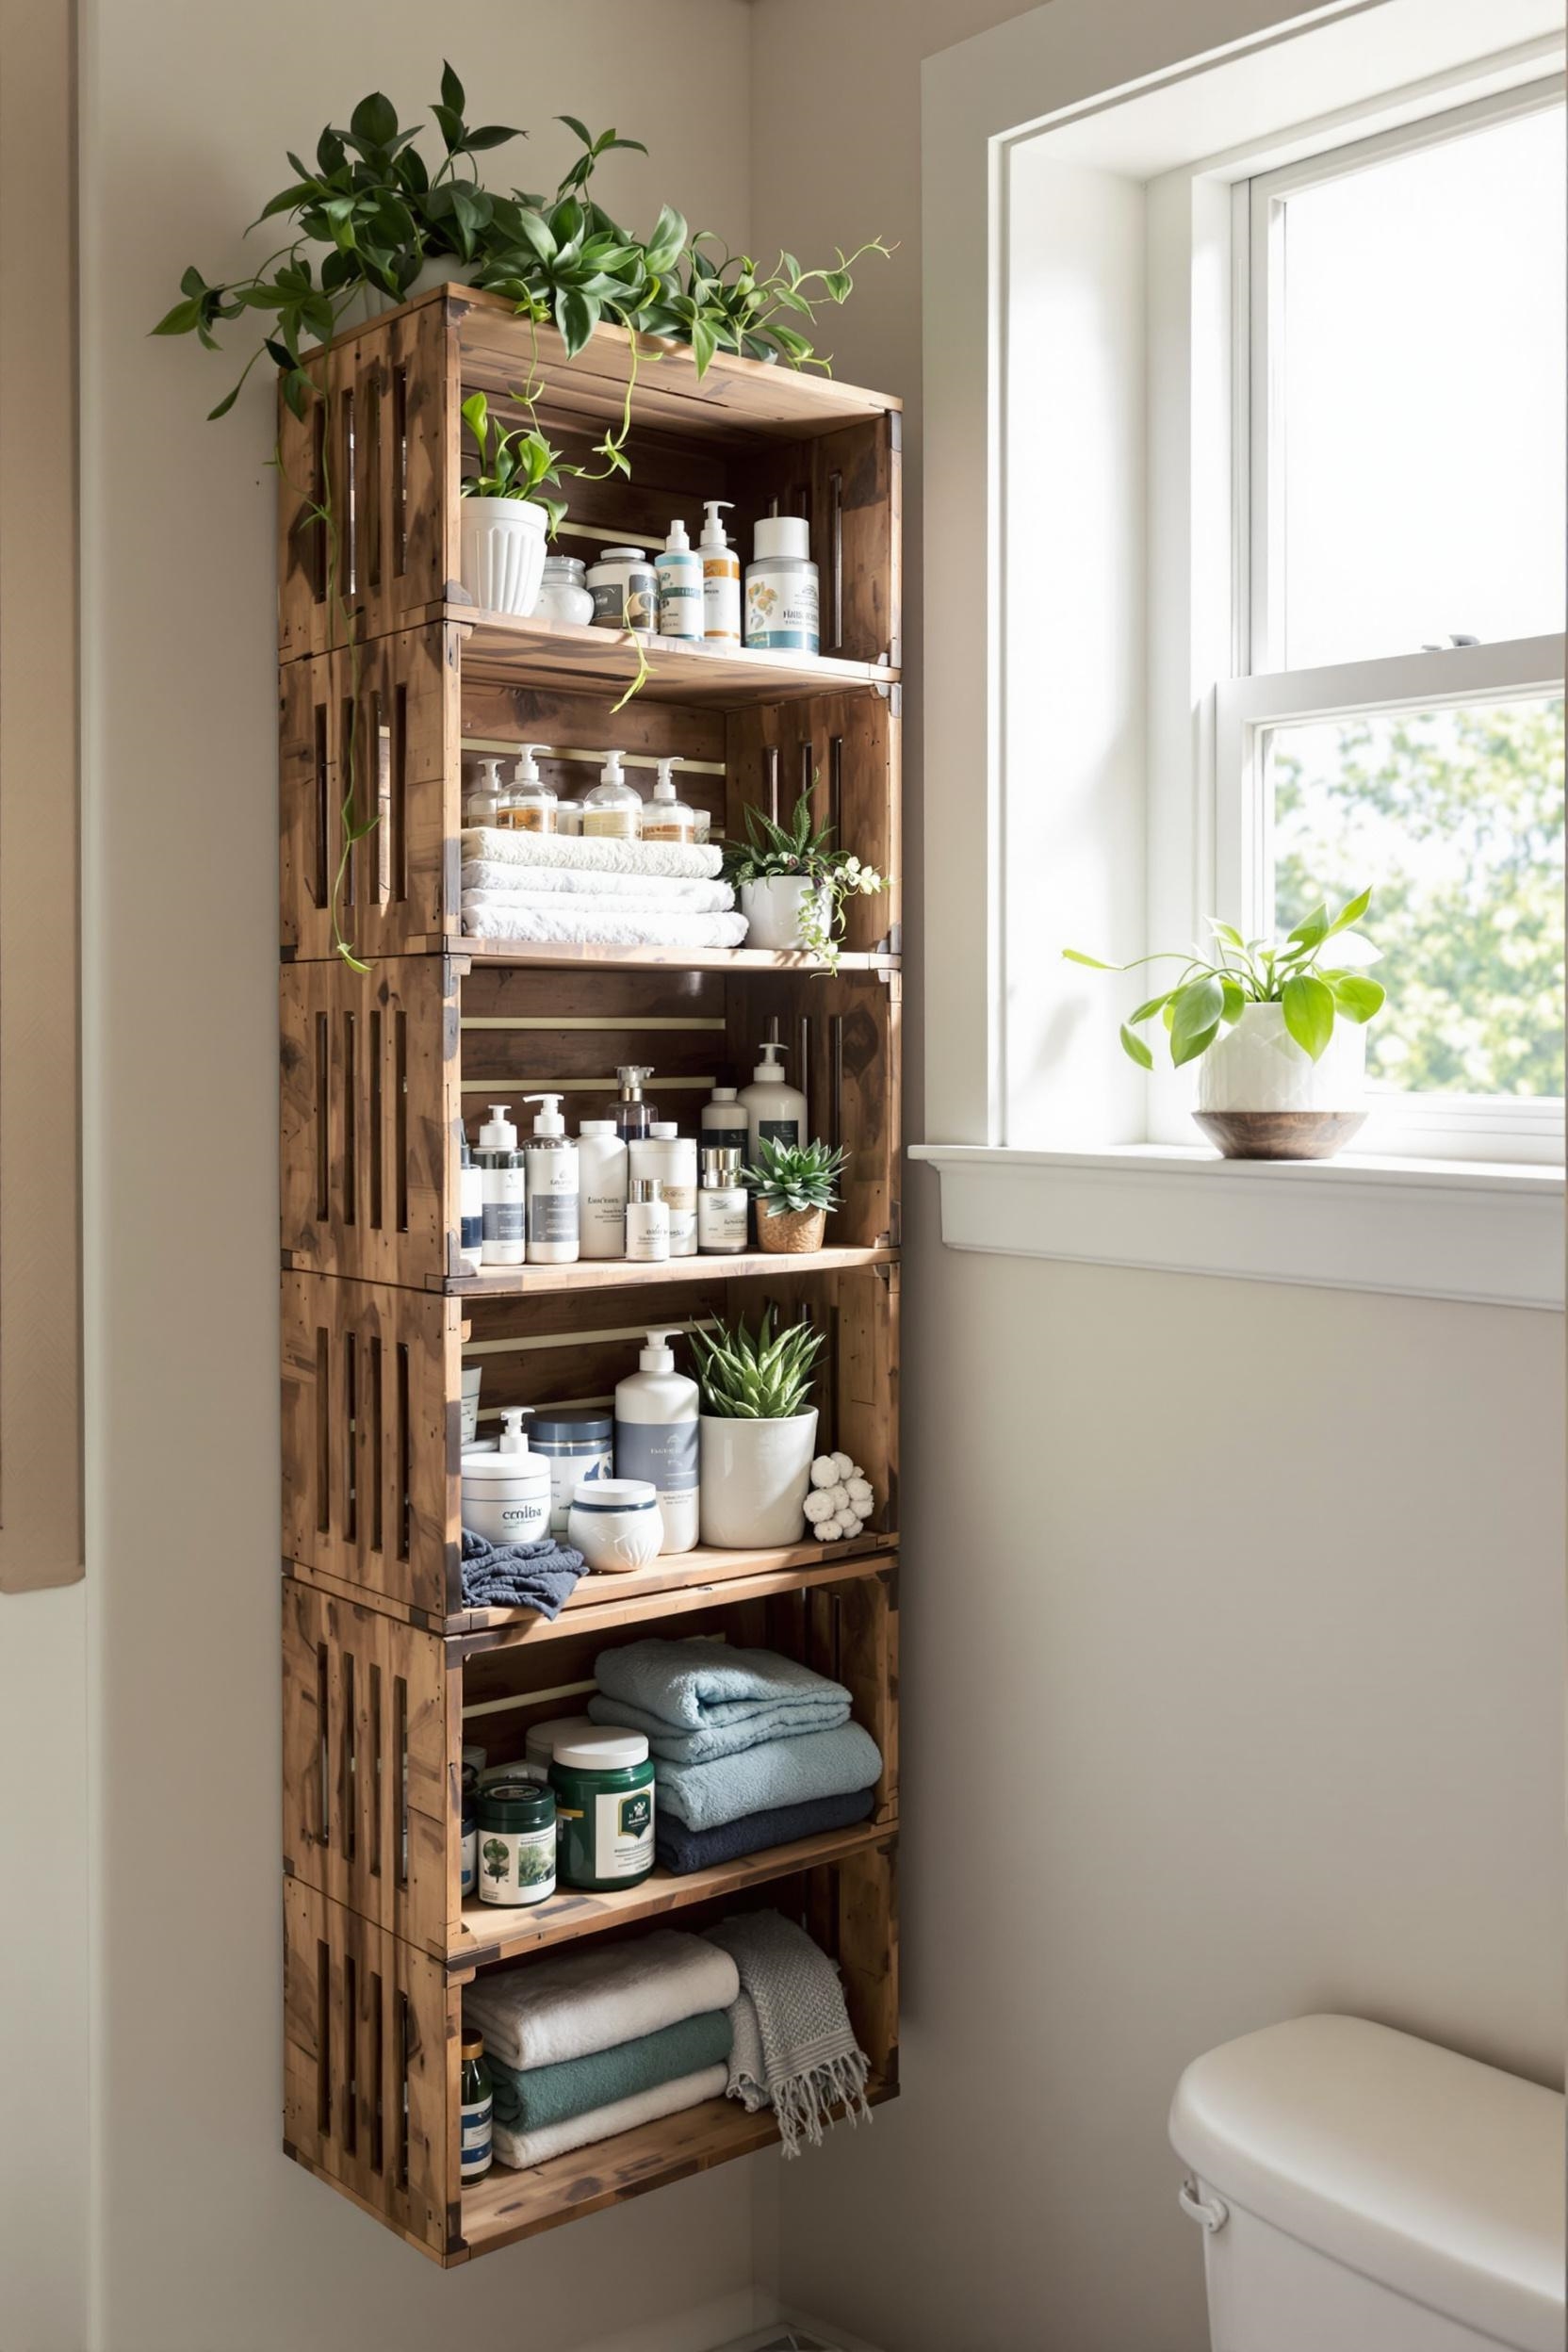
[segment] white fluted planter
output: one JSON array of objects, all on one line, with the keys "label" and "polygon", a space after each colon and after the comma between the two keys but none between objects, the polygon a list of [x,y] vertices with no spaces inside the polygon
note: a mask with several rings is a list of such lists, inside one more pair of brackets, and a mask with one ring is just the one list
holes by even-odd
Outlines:
[{"label": "white fluted planter", "polygon": [[801,1542],[805,1526],[805,1507],[819,1416],[814,1407],[805,1413],[777,1421],[700,1416],[700,1531],[703,1544],[725,1549],[784,1547]]},{"label": "white fluted planter", "polygon": [[1198,1062],[1197,1122],[1226,1157],[1319,1158],[1331,1156],[1361,1127],[1365,1116],[1366,1027],[1339,1018],[1321,1056],[1315,1062],[1289,1034],[1279,1004],[1249,1004],[1234,1026],[1225,1027]]},{"label": "white fluted planter", "polygon": [[547,518],[545,508],[524,499],[473,497],[461,499],[461,570],[464,588],[482,610],[519,617],[528,617],[535,610],[542,584]]},{"label": "white fluted planter", "polygon": [[808,944],[801,930],[802,913],[813,912],[825,932],[829,909],[822,888],[802,877],[784,875],[741,883],[741,907],[748,923],[747,946],[773,952],[805,951]]}]

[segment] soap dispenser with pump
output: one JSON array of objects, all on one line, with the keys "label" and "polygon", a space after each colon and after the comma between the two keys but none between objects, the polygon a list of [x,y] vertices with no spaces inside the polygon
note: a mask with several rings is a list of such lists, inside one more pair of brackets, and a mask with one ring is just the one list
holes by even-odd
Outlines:
[{"label": "soap dispenser with pump", "polygon": [[635,841],[640,836],[643,811],[643,798],[623,776],[623,752],[613,748],[607,752],[600,782],[583,796],[582,830],[585,837],[614,837]]},{"label": "soap dispenser with pump", "polygon": [[673,519],[663,549],[654,558],[658,587],[659,634],[673,640],[700,640],[704,633],[704,569],[702,554],[692,548],[683,518]]},{"label": "soap dispenser with pump", "polygon": [[478,1446],[464,1451],[461,1466],[462,1527],[499,1546],[525,1546],[539,1542],[548,1533],[551,1503],[550,1461],[547,1456],[531,1451],[523,1421],[532,1408],[510,1407],[503,1409],[501,1432],[495,1447]]},{"label": "soap dispenser with pump", "polygon": [[511,829],[552,835],[557,829],[557,794],[541,779],[534,754],[544,746],[531,743],[523,745],[514,774],[510,804]]},{"label": "soap dispenser with pump", "polygon": [[543,1093],[523,1098],[543,1106],[533,1119],[532,1136],[527,1141],[527,1261],[531,1264],[565,1264],[577,1262],[580,1252],[579,1154],[577,1141],[566,1136],[559,1093]]},{"label": "soap dispenser with pump", "polygon": [[526,1255],[525,1202],[526,1195],[525,1154],[518,1149],[517,1129],[507,1116],[509,1104],[492,1104],[488,1120],[481,1126],[479,1158],[482,1173],[482,1262],[484,1267],[523,1265]]},{"label": "soap dispenser with pump", "polygon": [[698,1458],[698,1393],[696,1381],[676,1372],[671,1331],[653,1330],[639,1355],[639,1371],[621,1380],[614,1392],[614,1462],[616,1478],[651,1481],[657,1492],[664,1530],[662,1551],[669,1553],[688,1552],[697,1544],[699,1528]]},{"label": "soap dispenser with pump", "polygon": [[739,645],[741,635],[741,585],[739,558],[727,540],[721,514],[733,501],[710,499],[705,501],[707,518],[699,540],[702,566],[703,635],[707,641]]},{"label": "soap dispenser with pump", "polygon": [[778,1058],[788,1051],[776,1038],[776,1021],[772,1024],[775,1033],[760,1048],[761,1058],[754,1070],[754,1083],[740,1091],[739,1100],[747,1116],[748,1165],[756,1165],[760,1144],[765,1140],[792,1146],[803,1146],[807,1140],[806,1125],[807,1108],[805,1094],[788,1083]]},{"label": "soap dispenser with pump", "polygon": [[653,1119],[653,1108],[643,1099],[643,1084],[653,1075],[652,1066],[621,1066],[615,1070],[621,1091],[610,1111],[616,1134],[628,1144],[647,1135]]},{"label": "soap dispenser with pump", "polygon": [[463,808],[465,825],[471,827],[498,827],[500,824],[499,810],[503,795],[499,777],[500,760],[496,757],[484,757],[480,760],[480,777],[471,790]]},{"label": "soap dispenser with pump", "polygon": [[651,799],[643,813],[642,839],[648,841],[692,843],[695,837],[695,811],[677,796],[672,769],[679,763],[678,755],[659,760],[656,782]]}]

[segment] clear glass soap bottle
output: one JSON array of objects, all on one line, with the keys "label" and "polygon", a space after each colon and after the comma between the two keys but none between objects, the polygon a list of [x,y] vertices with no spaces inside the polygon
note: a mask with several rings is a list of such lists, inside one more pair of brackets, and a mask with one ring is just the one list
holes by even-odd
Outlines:
[{"label": "clear glass soap bottle", "polygon": [[695,811],[677,796],[672,772],[679,759],[673,757],[658,761],[658,776],[651,798],[643,814],[642,839],[651,842],[692,843],[695,837]]},{"label": "clear glass soap bottle", "polygon": [[623,753],[616,748],[607,752],[600,782],[584,796],[582,828],[585,837],[613,837],[636,841],[641,833],[644,807],[642,797],[626,779],[622,771]]},{"label": "clear glass soap bottle", "polygon": [[541,779],[534,755],[543,745],[523,744],[515,772],[510,802],[511,829],[551,835],[557,830],[558,800],[552,789]]}]

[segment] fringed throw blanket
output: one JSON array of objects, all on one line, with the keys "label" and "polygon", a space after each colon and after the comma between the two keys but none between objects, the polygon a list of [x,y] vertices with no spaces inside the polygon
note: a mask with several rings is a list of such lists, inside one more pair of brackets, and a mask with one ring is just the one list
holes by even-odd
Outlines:
[{"label": "fringed throw blanket", "polygon": [[730,2012],[732,2036],[727,2091],[751,2112],[772,2105],[778,2124],[786,2160],[798,2154],[801,2135],[817,2147],[840,2105],[853,2125],[871,2114],[865,2097],[869,2063],[856,2042],[835,1967],[805,1931],[775,1911],[735,1915],[709,1932],[708,1940],[730,1954],[740,1974],[741,1992]]}]

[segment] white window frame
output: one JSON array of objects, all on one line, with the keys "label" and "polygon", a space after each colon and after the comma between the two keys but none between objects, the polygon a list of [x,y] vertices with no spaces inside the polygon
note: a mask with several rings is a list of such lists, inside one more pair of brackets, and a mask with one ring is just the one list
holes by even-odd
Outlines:
[{"label": "white window frame", "polygon": [[[1546,635],[1293,669],[1284,668],[1282,440],[1281,381],[1284,213],[1290,196],[1389,159],[1564,104],[1562,77],[1552,74],[1332,147],[1236,184],[1233,195],[1233,665],[1235,675],[1217,685],[1213,733],[1210,834],[1214,846],[1214,906],[1253,937],[1273,927],[1261,747],[1270,725],[1562,693],[1563,640]],[[1420,1158],[1561,1161],[1564,1133],[1563,1100],[1432,1093],[1380,1098],[1357,1149]]]}]

